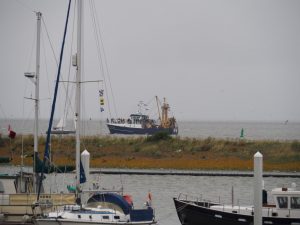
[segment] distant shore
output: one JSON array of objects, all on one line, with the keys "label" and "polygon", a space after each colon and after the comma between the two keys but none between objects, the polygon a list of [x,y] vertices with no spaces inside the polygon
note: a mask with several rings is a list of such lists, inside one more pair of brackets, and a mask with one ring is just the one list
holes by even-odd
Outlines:
[{"label": "distant shore", "polygon": [[[300,141],[294,141],[249,140],[245,139],[217,139],[209,137],[204,139],[172,137],[167,136],[137,137],[115,137],[107,136],[103,137],[89,136],[82,139],[82,150],[87,149],[91,155],[91,167],[98,168],[124,168],[147,169],[160,169],[209,170],[235,170],[248,171],[253,169],[253,155],[259,150],[264,156],[264,171],[300,171]],[[74,137],[57,137],[53,136],[51,143],[51,153],[52,159],[55,165],[75,165],[75,144]],[[19,137],[12,139],[0,137],[0,157],[11,159],[10,163],[17,165],[21,164],[22,144],[22,139]],[[23,137],[23,149],[24,155],[30,156],[33,152],[33,136],[29,135]],[[44,137],[39,137],[39,154],[41,158],[44,150],[45,141]],[[32,157],[24,157],[24,164],[29,166],[32,165]]]}]

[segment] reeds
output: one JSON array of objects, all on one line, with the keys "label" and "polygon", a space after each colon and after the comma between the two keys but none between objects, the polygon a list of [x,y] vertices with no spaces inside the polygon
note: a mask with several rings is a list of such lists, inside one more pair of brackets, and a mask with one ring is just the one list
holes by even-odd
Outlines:
[{"label": "reeds", "polygon": [[[255,152],[260,151],[264,157],[264,170],[295,171],[300,171],[300,145],[299,141],[246,140],[236,139],[216,139],[211,137],[204,139],[174,137],[170,138],[155,139],[147,137],[122,137],[102,136],[100,137],[92,136],[82,138],[82,150],[87,149],[91,154],[91,167],[98,167],[129,168],[151,168],[184,169],[206,169],[229,170],[252,170],[253,158]],[[74,137],[69,136],[64,138],[57,137],[53,137],[51,142],[52,156],[54,163],[58,165],[74,165],[75,159],[75,144]],[[20,137],[11,141],[5,138],[0,139],[0,156],[13,156],[12,163],[20,165],[22,144]],[[33,151],[33,140],[32,136],[26,136],[23,141],[24,155],[31,155]],[[43,156],[44,145],[44,137],[40,137],[40,155]],[[32,162],[32,158],[25,158],[25,164],[30,165]]]}]

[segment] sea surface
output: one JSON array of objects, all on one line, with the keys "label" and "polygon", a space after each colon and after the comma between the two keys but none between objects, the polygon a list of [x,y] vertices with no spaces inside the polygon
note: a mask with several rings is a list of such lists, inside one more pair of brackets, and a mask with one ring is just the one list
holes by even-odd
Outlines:
[{"label": "sea surface", "polygon": [[[193,176],[165,175],[118,175],[96,174],[91,174],[90,182],[98,182],[102,188],[119,190],[122,186],[124,189],[124,194],[130,194],[133,198],[135,208],[143,207],[147,199],[148,192],[151,192],[152,198],[152,204],[155,209],[156,217],[159,221],[159,225],[180,225],[173,202],[173,198],[187,193],[190,197],[215,201],[220,201],[226,204],[231,204],[232,200],[232,187],[234,187],[234,200],[235,204],[246,205],[253,205],[253,178],[251,177]],[[62,191],[67,191],[67,185],[74,185],[75,174],[53,174],[47,176],[44,186],[46,190],[55,193]],[[289,178],[291,177],[282,178],[266,177],[264,179],[265,189],[269,192],[272,188],[279,187],[290,187],[291,183],[296,183],[299,190],[300,186],[300,178]],[[14,173],[20,169],[13,166],[0,166],[0,173]],[[25,171],[33,171],[29,168],[25,168]],[[269,194],[268,201],[273,202]]]},{"label": "sea surface", "polygon": [[[283,121],[284,122],[212,122],[190,121],[178,121],[179,131],[178,135],[182,137],[201,138],[213,137],[216,138],[231,139],[240,138],[242,128],[244,132],[244,138],[252,140],[300,140],[300,123]],[[5,134],[10,123],[12,129],[18,134],[32,134],[34,127],[34,120],[8,120],[0,119],[0,133]],[[82,135],[108,135],[109,133],[104,121],[92,120],[82,121]],[[48,120],[41,120],[39,123],[39,131],[40,135],[45,135],[48,125]],[[74,129],[73,121],[67,121],[66,129],[70,130]],[[59,121],[54,121],[54,127]]]}]

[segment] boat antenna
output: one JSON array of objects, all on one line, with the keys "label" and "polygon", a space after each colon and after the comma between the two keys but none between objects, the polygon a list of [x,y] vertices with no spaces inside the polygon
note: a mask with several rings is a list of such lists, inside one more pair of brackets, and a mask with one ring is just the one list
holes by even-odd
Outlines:
[{"label": "boat antenna", "polygon": [[57,77],[55,86],[55,90],[53,99],[52,103],[51,114],[49,124],[48,126],[47,137],[46,141],[44,154],[42,167],[41,176],[39,180],[38,192],[37,199],[37,203],[39,200],[44,172],[46,160],[49,160],[49,146],[51,131],[53,120],[55,109],[57,94],[58,90],[58,86],[60,77],[61,66],[62,62],[66,35],[67,31],[67,28],[69,17],[71,2],[71,0],[69,0],[67,15],[65,24],[64,31],[63,40],[60,54],[60,58],[59,63]]}]

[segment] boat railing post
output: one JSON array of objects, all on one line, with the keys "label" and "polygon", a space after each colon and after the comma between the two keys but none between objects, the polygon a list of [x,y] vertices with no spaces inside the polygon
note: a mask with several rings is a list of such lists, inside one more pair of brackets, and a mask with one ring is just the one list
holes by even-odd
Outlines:
[{"label": "boat railing post", "polygon": [[238,198],[237,202],[238,200],[238,210],[240,214],[240,202]]},{"label": "boat railing post", "polygon": [[219,195],[219,205],[221,202],[221,197]]}]

